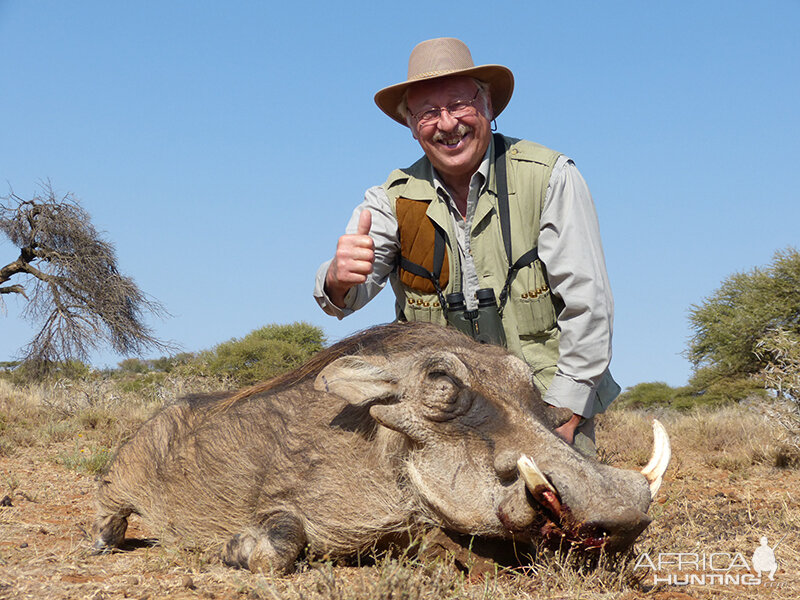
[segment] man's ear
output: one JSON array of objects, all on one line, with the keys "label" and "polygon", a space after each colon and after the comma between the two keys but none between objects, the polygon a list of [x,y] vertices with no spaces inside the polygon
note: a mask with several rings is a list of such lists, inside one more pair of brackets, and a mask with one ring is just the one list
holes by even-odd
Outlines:
[{"label": "man's ear", "polygon": [[484,107],[483,115],[491,122],[496,118],[492,104],[491,89],[489,84],[484,82],[483,85],[479,85],[479,93],[480,97],[483,101]]},{"label": "man's ear", "polygon": [[367,358],[355,356],[344,356],[327,365],[318,375],[313,386],[316,390],[334,394],[346,400],[352,405],[365,406],[377,401],[399,397],[399,388],[397,379],[395,375],[376,365]]}]

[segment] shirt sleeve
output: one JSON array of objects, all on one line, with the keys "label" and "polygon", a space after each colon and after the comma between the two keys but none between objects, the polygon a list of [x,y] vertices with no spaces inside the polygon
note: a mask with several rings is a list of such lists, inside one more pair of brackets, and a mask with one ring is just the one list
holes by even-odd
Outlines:
[{"label": "shirt sleeve", "polygon": [[557,317],[558,325],[561,331],[557,372],[544,398],[549,404],[570,408],[575,413],[590,418],[595,412],[595,392],[610,363],[613,325],[613,298],[607,274],[596,212],[588,186],[571,160],[561,156],[555,165],[542,211],[539,240],[539,255],[546,267],[550,287],[553,294],[563,302],[563,307]]},{"label": "shirt sleeve", "polygon": [[345,307],[340,308],[333,304],[324,289],[325,278],[332,259],[325,262],[318,268],[315,279],[314,298],[325,313],[341,319],[363,307],[383,289],[389,276],[394,269],[399,251],[398,225],[387,196],[381,185],[367,189],[364,201],[354,210],[346,229],[346,234],[356,233],[360,214],[365,209],[371,210],[372,224],[369,233],[375,243],[375,260],[372,273],[367,277],[367,281],[351,288],[344,297]]}]

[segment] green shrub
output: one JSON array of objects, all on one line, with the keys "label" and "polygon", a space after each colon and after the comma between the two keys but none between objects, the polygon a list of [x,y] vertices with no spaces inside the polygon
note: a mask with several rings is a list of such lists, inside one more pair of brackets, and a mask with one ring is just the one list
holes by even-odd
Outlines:
[{"label": "green shrub", "polygon": [[700,369],[693,376],[683,394],[676,399],[676,408],[689,408],[697,406],[719,407],[739,403],[747,399],[755,398],[766,400],[769,396],[763,385],[752,378],[744,376],[728,377],[718,377],[713,370]]},{"label": "green shrub", "polygon": [[[87,381],[93,377],[93,371],[91,366],[78,360],[71,360],[63,362],[54,363],[44,370],[41,365],[26,362],[18,363],[14,366],[7,366],[3,371],[3,378],[14,384],[21,385],[40,382],[50,382],[58,380],[81,381]],[[11,365],[15,363],[6,363]]]},{"label": "green shrub", "polygon": [[712,379],[713,373],[700,369],[687,386],[674,388],[663,382],[639,383],[622,393],[612,406],[618,409],[649,409],[661,407],[682,410],[688,410],[698,407],[720,407],[738,403],[746,399],[756,397],[764,400],[769,396],[762,386],[749,378],[720,378]]},{"label": "green shrub", "polygon": [[118,363],[119,371],[126,373],[136,373],[140,374],[150,372],[150,367],[146,362],[138,358],[128,358]]},{"label": "green shrub", "polygon": [[174,369],[190,362],[195,359],[195,354],[187,352],[183,352],[169,357],[162,357],[148,361],[152,370],[169,373]]},{"label": "green shrub", "polygon": [[128,358],[118,363],[118,372],[125,373],[144,374],[153,372],[162,373],[169,373],[175,368],[188,363],[195,359],[195,354],[183,352],[170,357],[164,356],[153,359]]},{"label": "green shrub", "polygon": [[166,373],[162,372],[147,372],[143,373],[124,373],[117,381],[118,388],[123,392],[142,395],[146,392],[154,392],[164,385],[166,380]]},{"label": "green shrub", "polygon": [[671,406],[677,390],[663,382],[650,382],[646,383],[641,383],[629,388],[619,396],[612,406],[616,408],[642,409]]},{"label": "green shrub", "polygon": [[211,350],[202,352],[193,360],[182,367],[185,374],[209,376],[221,379],[231,380],[239,384],[249,384],[268,379],[302,364],[315,353],[323,348],[325,338],[321,329],[304,322],[299,322],[287,325],[272,324],[253,331],[241,339],[235,338],[220,344]]}]

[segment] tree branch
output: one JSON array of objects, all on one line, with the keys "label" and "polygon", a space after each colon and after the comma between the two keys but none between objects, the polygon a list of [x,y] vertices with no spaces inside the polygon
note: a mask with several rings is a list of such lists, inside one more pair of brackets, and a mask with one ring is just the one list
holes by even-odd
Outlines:
[{"label": "tree branch", "polygon": [[1,268],[0,269],[0,283],[4,283],[17,274],[25,271],[25,267],[26,263],[21,256],[15,261]]},{"label": "tree branch", "polygon": [[15,284],[17,285],[4,286],[0,287],[0,294],[16,293],[20,294],[28,300],[28,296],[26,295],[24,287],[21,285]]}]

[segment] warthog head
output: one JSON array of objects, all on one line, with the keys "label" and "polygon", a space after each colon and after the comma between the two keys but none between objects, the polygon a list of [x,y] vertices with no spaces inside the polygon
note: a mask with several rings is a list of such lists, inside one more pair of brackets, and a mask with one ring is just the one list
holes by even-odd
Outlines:
[{"label": "warthog head", "polygon": [[553,416],[533,384],[528,365],[499,348],[479,345],[464,339],[460,344],[433,344],[387,355],[363,353],[340,358],[325,366],[316,378],[315,389],[340,396],[356,407],[369,407],[369,415],[384,427],[403,435],[404,444],[398,468],[430,520],[447,529],[479,536],[544,538],[559,544],[566,542],[584,549],[620,550],[629,547],[652,519],[645,514],[670,459],[669,439],[660,423],[654,421],[655,445],[652,461],[641,473],[613,468],[583,457],[553,433]]}]

